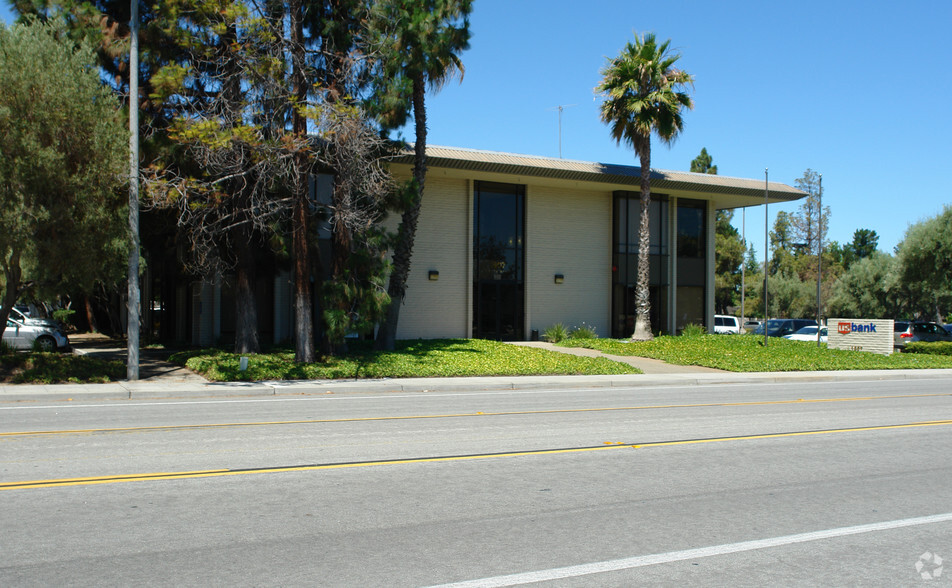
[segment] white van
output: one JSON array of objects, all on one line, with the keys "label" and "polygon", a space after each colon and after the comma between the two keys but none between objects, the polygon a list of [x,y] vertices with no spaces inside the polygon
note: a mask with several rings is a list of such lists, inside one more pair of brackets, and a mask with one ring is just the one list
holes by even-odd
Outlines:
[{"label": "white van", "polygon": [[714,332],[717,334],[740,334],[742,331],[740,321],[737,317],[728,315],[715,315]]}]

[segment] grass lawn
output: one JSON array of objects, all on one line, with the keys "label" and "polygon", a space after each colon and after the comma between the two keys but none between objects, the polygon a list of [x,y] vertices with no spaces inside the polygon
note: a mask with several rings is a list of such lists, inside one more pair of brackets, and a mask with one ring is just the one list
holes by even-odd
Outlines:
[{"label": "grass lawn", "polygon": [[73,383],[102,383],[124,379],[126,375],[126,366],[120,361],[108,361],[65,353],[19,352],[0,352],[0,383],[27,383],[48,384],[68,382]]},{"label": "grass lawn", "polygon": [[771,338],[765,348],[763,336],[747,335],[700,335],[696,336],[661,336],[651,341],[631,343],[610,339],[594,339],[566,340],[558,345],[596,349],[608,354],[653,358],[680,365],[696,365],[736,372],[821,371],[834,370],[919,369],[926,368],[952,368],[952,357],[917,353],[897,353],[887,356],[864,352],[827,349],[825,344],[818,348],[816,343],[792,341],[780,338]]},{"label": "grass lawn", "polygon": [[312,364],[295,363],[292,349],[249,356],[248,369],[243,372],[239,370],[240,355],[218,349],[193,350],[172,354],[170,361],[184,365],[212,381],[252,381],[269,380],[387,378],[476,376],[636,374],[642,371],[630,366],[603,358],[578,357],[550,351],[485,340],[445,339],[433,340],[398,341],[394,352],[376,352],[365,342],[351,343],[351,353],[344,357],[334,357]]}]

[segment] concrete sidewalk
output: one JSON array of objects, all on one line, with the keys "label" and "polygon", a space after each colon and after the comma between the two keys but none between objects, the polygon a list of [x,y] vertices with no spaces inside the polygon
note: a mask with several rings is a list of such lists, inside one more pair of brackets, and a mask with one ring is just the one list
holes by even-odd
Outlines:
[{"label": "concrete sidewalk", "polygon": [[[593,350],[556,347],[544,342],[528,342],[519,344],[579,355],[607,357],[642,369],[646,373],[637,375],[565,376],[520,376],[351,380],[269,381],[255,382],[210,382],[186,369],[164,362],[162,352],[143,351],[140,369],[140,380],[102,384],[0,385],[0,403],[22,403],[91,400],[172,399],[347,394],[553,389],[673,386],[794,382],[832,382],[945,378],[952,377],[952,369],[930,370],[875,370],[857,371],[736,373],[695,366],[679,366],[644,358],[605,355]],[[117,342],[103,337],[76,337],[74,341],[75,353],[125,361],[125,350],[116,346]]]},{"label": "concrete sidewalk", "polygon": [[753,373],[698,373],[588,376],[539,376],[383,379],[375,380],[278,381],[217,383],[156,380],[125,381],[105,384],[8,385],[0,385],[0,404],[69,401],[225,398],[275,396],[342,395],[360,394],[561,389],[630,387],[689,386],[720,384],[819,382],[844,382],[890,380],[900,381],[916,379],[952,378],[952,369],[937,370],[880,370],[858,371]]}]

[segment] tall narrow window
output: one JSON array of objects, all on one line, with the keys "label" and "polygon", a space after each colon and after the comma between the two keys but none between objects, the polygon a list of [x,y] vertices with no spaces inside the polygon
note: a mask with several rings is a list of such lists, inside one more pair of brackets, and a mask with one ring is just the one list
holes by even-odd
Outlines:
[{"label": "tall narrow window", "polygon": [[473,336],[477,338],[504,340],[524,340],[524,253],[525,193],[524,186],[484,182],[476,182],[474,188],[474,217]]},{"label": "tall narrow window", "polygon": [[676,326],[679,331],[689,324],[705,325],[705,301],[707,265],[706,253],[707,245],[707,202],[679,198],[677,209],[677,309]]},{"label": "tall narrow window", "polygon": [[[633,333],[635,318],[635,292],[637,281],[637,267],[639,251],[640,193],[619,191],[614,194],[613,215],[612,337],[628,337]],[[653,194],[649,206],[649,292],[651,303],[651,323],[653,332],[664,331],[667,324],[668,260],[668,214],[669,205],[666,196]]]}]

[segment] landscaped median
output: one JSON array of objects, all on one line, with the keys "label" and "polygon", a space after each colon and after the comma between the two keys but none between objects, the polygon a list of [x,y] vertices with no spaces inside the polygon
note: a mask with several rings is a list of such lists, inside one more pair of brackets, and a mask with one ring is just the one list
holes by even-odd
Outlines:
[{"label": "landscaped median", "polygon": [[918,353],[897,353],[887,356],[858,351],[828,349],[825,344],[818,347],[815,342],[801,342],[771,337],[765,346],[763,336],[747,335],[695,335],[678,337],[662,336],[646,342],[630,342],[611,339],[568,339],[557,344],[566,347],[579,347],[598,350],[606,354],[652,358],[679,365],[697,365],[734,372],[778,372],[952,368],[952,356],[928,354],[920,349],[935,344],[919,344]]},{"label": "landscaped median", "polygon": [[355,342],[350,345],[350,353],[342,357],[330,357],[312,364],[295,363],[293,350],[249,355],[246,370],[240,370],[241,355],[216,349],[205,349],[174,353],[170,359],[213,381],[312,380],[375,378],[398,378],[557,375],[614,375],[643,373],[636,368],[604,358],[591,358],[479,339],[443,339],[398,341],[394,352],[373,351],[367,342]]},{"label": "landscaped median", "polygon": [[[342,357],[331,357],[312,364],[294,363],[294,352],[287,348],[248,356],[247,369],[241,370],[241,355],[220,349],[206,348],[173,353],[169,361],[182,365],[212,381],[325,380],[388,378],[572,375],[617,375],[642,373],[637,368],[602,357],[583,357],[541,349],[485,340],[444,339],[434,340],[399,341],[394,352],[374,352],[368,342],[353,342],[349,353]],[[765,347],[763,337],[749,335],[695,335],[678,337],[662,336],[651,341],[634,343],[610,339],[569,339],[557,345],[594,349],[610,355],[653,358],[673,364],[704,366],[732,372],[783,372],[952,368],[952,356],[941,354],[952,352],[948,345],[922,343],[909,345],[906,352],[886,356],[854,351],[831,350],[822,345],[771,338]],[[0,352],[0,383],[12,383],[105,382],[121,380],[126,375],[123,363],[65,354]]]},{"label": "landscaped median", "polygon": [[103,383],[123,379],[126,374],[126,367],[122,362],[101,360],[82,356],[60,353],[34,352],[25,353],[10,351],[0,353],[0,384],[7,383],[13,384],[28,383],[40,384],[67,383]]}]

